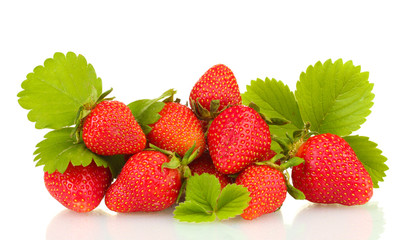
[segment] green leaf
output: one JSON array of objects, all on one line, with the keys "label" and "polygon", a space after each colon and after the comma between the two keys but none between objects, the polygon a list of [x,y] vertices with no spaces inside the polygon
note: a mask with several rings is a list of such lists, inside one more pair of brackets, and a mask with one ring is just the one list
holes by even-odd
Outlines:
[{"label": "green leaf", "polygon": [[187,180],[186,197],[186,201],[193,201],[199,205],[208,212],[212,212],[216,207],[216,203],[219,195],[221,191],[221,186],[219,180],[215,176],[208,174],[203,174],[199,175],[195,174],[195,175],[191,177]]},{"label": "green leaf", "polygon": [[[251,102],[254,102],[260,108],[260,112],[268,119],[273,118],[279,118],[287,121],[291,123],[285,125],[279,126],[270,125],[269,127],[272,134],[278,137],[286,137],[286,133],[292,133],[296,130],[305,127],[301,117],[298,104],[292,91],[282,81],[278,81],[273,78],[272,79],[266,78],[265,80],[259,79],[251,81],[251,84],[246,87],[246,92],[242,94],[242,99],[244,104],[247,105]],[[282,150],[276,142],[272,142],[272,149],[278,152]]]},{"label": "green leaf", "polygon": [[36,123],[35,127],[39,129],[47,128],[56,129],[73,125],[80,107],[87,103],[96,101],[102,90],[102,83],[100,78],[97,78],[95,71],[92,65],[87,63],[86,59],[81,55],[77,55],[69,51],[66,55],[59,53],[55,53],[53,58],[46,59],[43,66],[37,66],[32,73],[29,73],[26,80],[22,82],[21,86],[23,90],[17,94],[19,104],[25,109],[29,110],[28,117],[29,120]]},{"label": "green leaf", "polygon": [[[63,174],[70,162],[75,166],[88,166],[93,160],[97,166],[102,166],[106,167],[113,166],[111,169],[114,177],[115,173],[114,169],[121,168],[121,162],[115,163],[116,162],[109,163],[105,158],[90,151],[83,142],[78,143],[74,143],[74,141],[71,137],[72,128],[63,128],[58,130],[54,130],[46,134],[43,141],[37,144],[37,148],[34,153],[35,157],[34,161],[37,161],[36,166],[44,166],[44,171],[51,173],[56,170]],[[114,158],[110,158],[112,162]]]},{"label": "green leaf", "polygon": [[295,95],[298,102],[303,120],[311,123],[311,130],[321,133],[332,133],[341,136],[346,136],[359,129],[361,125],[365,122],[365,118],[370,114],[374,96],[372,92],[373,86],[368,80],[369,75],[368,72],[361,72],[361,67],[353,65],[352,60],[345,63],[340,59],[333,63],[330,59],[323,64],[319,61],[313,66],[309,66],[306,71],[301,73],[300,80],[297,84],[297,88]]},{"label": "green leaf", "polygon": [[158,121],[161,117],[158,113],[160,112],[165,105],[165,102],[158,102],[165,98],[169,98],[173,96],[176,92],[174,89],[170,89],[162,94],[160,97],[153,99],[144,99],[135,101],[127,105],[132,110],[132,113],[137,121],[139,123],[145,134],[148,134],[151,130],[150,124],[153,124]]},{"label": "green leaf", "polygon": [[386,176],[385,172],[389,169],[385,162],[388,161],[386,157],[382,155],[382,151],[377,148],[377,144],[371,141],[370,141],[368,137],[360,136],[354,135],[356,136],[349,136],[343,137],[349,144],[352,148],[356,154],[358,158],[363,164],[365,168],[370,175],[372,179],[374,189],[379,187],[378,183],[384,181],[384,177]]},{"label": "green leaf", "polygon": [[192,222],[207,222],[216,220],[217,218],[222,220],[234,217],[242,213],[245,208],[247,207],[250,200],[250,193],[245,187],[234,184],[228,184],[221,192],[221,186],[218,179],[213,175],[205,173],[200,175],[196,174],[188,178],[187,181],[185,202],[179,204],[174,211],[174,218],[175,218],[181,221]]},{"label": "green leaf", "polygon": [[242,214],[244,209],[248,206],[248,204],[251,199],[249,191],[244,186],[234,184],[230,184],[223,188],[217,203],[216,214],[218,219],[222,220],[235,217],[237,215]]},{"label": "green leaf", "polygon": [[174,214],[174,218],[175,218],[181,221],[188,222],[211,222],[216,220],[216,214],[213,212],[209,212],[203,209],[200,205],[193,201],[186,201],[184,202],[179,204],[175,209]]}]

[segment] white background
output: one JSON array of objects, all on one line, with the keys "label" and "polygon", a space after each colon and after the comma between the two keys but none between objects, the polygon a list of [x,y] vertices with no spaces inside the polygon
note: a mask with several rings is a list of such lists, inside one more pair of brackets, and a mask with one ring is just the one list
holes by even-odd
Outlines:
[{"label": "white background", "polygon": [[[0,16],[1,142],[1,163],[0,214],[2,221],[0,239],[247,239],[379,239],[406,238],[408,234],[406,222],[409,214],[408,173],[409,100],[408,87],[410,63],[409,6],[403,1],[207,1],[140,1],[1,1]],[[232,69],[243,93],[252,79],[269,77],[281,80],[294,90],[300,73],[312,64],[329,59],[353,60],[354,65],[361,65],[363,71],[369,71],[375,97],[371,115],[356,134],[367,136],[378,145],[388,159],[389,172],[368,205],[357,207],[322,206],[294,200],[289,196],[279,212],[263,216],[253,221],[245,221],[240,218],[209,224],[192,224],[180,223],[172,219],[172,209],[152,214],[116,214],[108,210],[102,203],[98,209],[88,214],[78,214],[65,209],[49,195],[44,186],[42,168],[34,166],[33,153],[36,145],[47,131],[34,129],[34,123],[27,121],[27,112],[17,104],[17,94],[21,89],[20,84],[30,72],[57,51],[65,53],[69,51],[84,55],[102,79],[104,91],[114,87],[113,96],[126,103],[143,98],[153,98],[169,88],[178,89],[178,97],[186,101],[193,85],[208,68],[222,62]]]}]

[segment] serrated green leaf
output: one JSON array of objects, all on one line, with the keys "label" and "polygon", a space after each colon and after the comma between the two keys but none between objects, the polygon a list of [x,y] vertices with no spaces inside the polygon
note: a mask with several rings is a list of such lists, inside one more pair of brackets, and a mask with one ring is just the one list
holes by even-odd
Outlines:
[{"label": "serrated green leaf", "polygon": [[175,209],[174,214],[174,218],[184,222],[211,222],[216,220],[216,214],[213,212],[209,212],[202,208],[202,206],[198,204],[194,201],[186,201],[184,202],[179,204]]},{"label": "serrated green leaf", "polygon": [[[301,117],[298,104],[292,91],[290,91],[289,87],[282,82],[272,78],[273,79],[266,78],[265,80],[259,79],[251,81],[251,84],[246,87],[246,92],[242,94],[242,99],[244,104],[247,105],[252,102],[259,106],[261,113],[266,116],[267,119],[274,118],[278,118],[286,120],[290,122],[289,124],[278,126],[270,125],[269,128],[272,134],[278,137],[286,137],[286,133],[292,133],[296,130],[305,127]],[[272,149],[278,152],[282,151],[280,147],[276,142],[272,142]]]},{"label": "serrated green leaf", "polygon": [[37,148],[34,153],[37,157],[33,160],[37,162],[36,166],[44,166],[44,171],[51,173],[57,170],[61,173],[65,172],[66,169],[70,162],[75,166],[88,166],[93,160],[97,166],[101,166],[108,167],[109,165],[105,158],[90,151],[83,142],[78,143],[74,143],[74,141],[71,137],[72,128],[63,128],[58,130],[54,130],[48,133],[44,136],[44,140],[37,144]]},{"label": "serrated green leaf", "polygon": [[248,205],[248,204],[251,199],[249,191],[244,187],[239,185],[233,184],[229,184],[223,188],[217,203],[216,212],[216,216],[221,220],[232,218],[236,216],[241,214]]},{"label": "serrated green leaf", "polygon": [[213,175],[206,173],[200,175],[196,174],[193,176],[189,177],[187,181],[185,202],[180,204],[179,205],[174,212],[174,217],[180,221],[195,222],[207,222],[216,220],[217,216],[221,220],[234,217],[242,213],[245,208],[247,207],[250,200],[250,193],[245,187],[234,184],[229,184],[222,190],[218,179]]},{"label": "serrated green leaf", "polygon": [[188,179],[186,191],[186,201],[193,201],[199,205],[208,212],[212,212],[216,207],[217,200],[221,190],[221,186],[219,180],[215,176],[208,174],[204,174],[198,175],[196,174]]},{"label": "serrated green leaf", "polygon": [[368,82],[369,72],[361,72],[361,67],[353,65],[352,60],[345,63],[340,59],[333,63],[330,59],[323,64],[319,61],[313,66],[309,66],[306,71],[301,73],[300,80],[297,84],[297,88],[295,95],[298,102],[303,120],[311,123],[311,130],[321,133],[331,133],[342,136],[348,135],[359,129],[361,125],[365,122],[365,118],[371,113],[370,109],[373,103],[374,94],[371,92],[374,85]]},{"label": "serrated green leaf", "polygon": [[343,137],[349,144],[352,148],[356,154],[358,158],[363,164],[365,168],[369,174],[371,176],[374,188],[379,188],[378,183],[384,181],[384,177],[386,176],[385,172],[389,169],[385,162],[388,161],[386,157],[382,155],[382,151],[377,148],[377,144],[371,141],[370,141],[368,137],[360,136],[354,135],[356,136],[349,136]]},{"label": "serrated green leaf", "polygon": [[39,129],[46,128],[56,129],[73,125],[75,121],[79,108],[86,103],[93,101],[102,93],[102,83],[100,78],[97,78],[95,71],[92,65],[87,63],[86,59],[81,55],[77,55],[69,51],[65,56],[63,53],[55,53],[53,57],[48,59],[44,62],[44,66],[37,66],[33,71],[27,75],[27,79],[21,83],[23,90],[16,95],[19,97],[18,101],[21,106],[29,111],[28,116],[29,120],[36,123],[35,127]]},{"label": "serrated green leaf", "polygon": [[160,97],[153,99],[144,99],[135,101],[129,104],[128,105],[132,113],[137,121],[140,125],[145,134],[148,134],[151,130],[150,124],[153,124],[158,121],[161,117],[158,113],[162,110],[165,105],[165,102],[158,102],[163,99],[171,97],[177,92],[173,89],[170,89],[162,94]]}]

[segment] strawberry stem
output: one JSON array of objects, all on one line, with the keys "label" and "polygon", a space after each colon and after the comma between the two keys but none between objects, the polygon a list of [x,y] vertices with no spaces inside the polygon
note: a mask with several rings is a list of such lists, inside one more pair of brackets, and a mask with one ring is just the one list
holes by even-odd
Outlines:
[{"label": "strawberry stem", "polygon": [[174,152],[162,149],[150,143],[149,146],[152,149],[147,149],[150,150],[154,150],[162,153],[168,156],[174,156],[175,154]]},{"label": "strawberry stem", "polygon": [[291,159],[295,157],[299,149],[304,143],[307,139],[307,138],[311,136],[311,134],[315,134],[312,132],[310,132],[310,126],[311,126],[309,122],[306,122],[304,128],[301,130],[296,130],[293,135],[296,136],[296,140],[293,141],[292,145],[291,145],[287,155],[288,155],[288,159]]},{"label": "strawberry stem", "polygon": [[287,191],[294,199],[298,200],[302,200],[306,199],[306,198],[303,192],[293,186],[290,182],[290,177],[288,172],[286,171],[282,174],[284,174],[285,182],[286,182]]}]

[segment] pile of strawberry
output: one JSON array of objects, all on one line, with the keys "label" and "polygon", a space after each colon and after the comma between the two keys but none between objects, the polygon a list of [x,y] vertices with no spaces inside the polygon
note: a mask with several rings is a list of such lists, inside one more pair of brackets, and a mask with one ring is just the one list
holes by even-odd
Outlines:
[{"label": "pile of strawberry", "polygon": [[359,205],[367,203],[373,195],[374,180],[353,149],[345,139],[333,133],[311,130],[313,123],[306,121],[300,129],[289,128],[283,138],[274,129],[285,129],[291,122],[287,117],[266,117],[266,106],[257,106],[251,101],[245,106],[234,74],[227,66],[219,64],[212,67],[193,85],[188,104],[182,104],[179,99],[174,99],[175,91],[171,89],[156,99],[138,100],[127,105],[108,97],[109,91],[102,93],[101,79],[97,78],[93,69],[81,55],[56,53],[54,57],[35,69],[22,84],[23,91],[18,94],[21,107],[30,110],[28,119],[36,123],[36,128],[53,128],[37,146],[35,162],[44,166],[44,181],[47,189],[54,198],[67,208],[79,212],[89,212],[96,208],[104,198],[106,207],[115,212],[161,211],[176,204],[175,217],[182,221],[197,222],[231,218],[239,215],[249,220],[278,210],[284,202],[288,191],[295,199],[306,199],[311,202],[328,204]]}]

